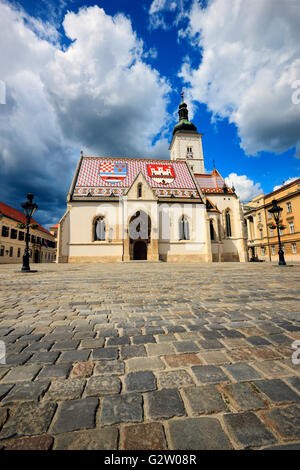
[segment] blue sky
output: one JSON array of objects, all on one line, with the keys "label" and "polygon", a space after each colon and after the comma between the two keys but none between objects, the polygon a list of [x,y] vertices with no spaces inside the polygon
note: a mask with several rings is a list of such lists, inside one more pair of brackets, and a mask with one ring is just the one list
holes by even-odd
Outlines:
[{"label": "blue sky", "polygon": [[233,6],[232,0],[155,0],[51,1],[47,0],[14,2],[0,0],[0,47],[4,51],[0,66],[0,78],[6,87],[6,101],[0,107],[0,151],[1,177],[0,200],[18,208],[28,190],[33,192],[40,207],[35,217],[47,227],[58,221],[66,208],[66,196],[81,149],[88,155],[149,156],[167,158],[172,129],[177,120],[177,109],[183,88],[192,119],[202,136],[206,171],[212,171],[213,159],[219,172],[232,181],[244,202],[262,191],[269,192],[277,185],[300,174],[300,128],[300,26],[300,3],[293,0],[236,0]]}]

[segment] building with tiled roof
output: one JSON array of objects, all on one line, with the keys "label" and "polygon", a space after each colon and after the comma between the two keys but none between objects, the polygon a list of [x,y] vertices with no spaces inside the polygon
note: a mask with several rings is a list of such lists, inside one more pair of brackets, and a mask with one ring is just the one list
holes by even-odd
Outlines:
[{"label": "building with tiled roof", "polygon": [[196,126],[188,120],[188,109],[182,98],[179,108],[179,123],[175,125],[170,146],[170,159],[157,159],[99,156],[85,156],[81,154],[67,198],[67,211],[58,225],[57,242],[57,262],[116,262],[145,259],[153,261],[188,262],[232,261],[247,261],[247,253],[243,219],[240,202],[233,188],[229,188],[220,174],[215,168],[211,174],[205,174],[202,144],[202,134],[198,133]]},{"label": "building with tiled roof", "polygon": [[[22,263],[22,257],[24,253],[26,232],[25,224],[27,223],[25,214],[14,208],[0,201],[0,263]],[[30,229],[30,238],[29,243],[31,262],[37,263],[42,262],[53,262],[56,258],[54,237],[50,232],[33,219],[31,219],[31,224],[35,227]]]}]

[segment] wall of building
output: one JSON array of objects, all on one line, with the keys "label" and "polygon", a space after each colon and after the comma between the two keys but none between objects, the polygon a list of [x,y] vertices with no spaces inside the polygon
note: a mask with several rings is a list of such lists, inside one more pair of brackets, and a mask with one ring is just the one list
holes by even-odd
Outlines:
[{"label": "wall of building", "polygon": [[[22,229],[17,227],[18,222],[7,217],[3,216],[0,222],[0,264],[22,264],[22,258],[24,254],[25,246],[26,229]],[[34,244],[30,240],[29,247],[32,254],[30,258],[30,263],[35,263],[35,252],[38,252],[38,262],[51,262],[55,261],[55,249],[50,247],[43,246],[38,243]],[[30,239],[33,234],[37,240],[37,237],[54,242],[53,237],[46,233],[37,229],[30,228]],[[9,237],[2,236],[2,226],[9,228]],[[11,238],[12,229],[17,231],[17,238]],[[24,232],[24,240],[19,240],[19,232]]]}]

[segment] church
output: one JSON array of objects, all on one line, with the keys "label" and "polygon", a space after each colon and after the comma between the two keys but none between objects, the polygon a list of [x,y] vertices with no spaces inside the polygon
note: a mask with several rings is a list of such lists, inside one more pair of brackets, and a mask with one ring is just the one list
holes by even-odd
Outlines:
[{"label": "church", "polygon": [[247,262],[247,242],[243,214],[240,201],[233,188],[228,187],[216,168],[210,173],[205,173],[202,143],[202,135],[188,118],[188,108],[182,97],[179,107],[179,122],[175,125],[170,146],[170,159],[156,159],[98,156],[85,156],[81,153],[72,183],[67,196],[67,210],[58,224],[57,243],[57,263],[126,262],[137,260],[194,263],[236,261]]}]

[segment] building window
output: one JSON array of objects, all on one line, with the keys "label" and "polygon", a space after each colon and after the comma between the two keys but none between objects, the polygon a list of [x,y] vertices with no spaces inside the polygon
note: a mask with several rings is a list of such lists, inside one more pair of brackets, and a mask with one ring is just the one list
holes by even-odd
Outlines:
[{"label": "building window", "polygon": [[295,242],[293,242],[292,245],[292,252],[293,254],[297,254],[297,247]]},{"label": "building window", "polygon": [[258,213],[258,221],[260,224],[261,220],[261,215],[262,214]]},{"label": "building window", "polygon": [[36,238],[33,234],[31,237],[31,241],[32,243],[36,243]]},{"label": "building window", "polygon": [[9,235],[9,227],[5,226],[2,226],[2,236],[4,237],[8,237]]},{"label": "building window", "polygon": [[270,236],[273,237],[274,235],[274,229],[270,228]]},{"label": "building window", "polygon": [[287,202],[287,213],[291,213],[292,211],[292,209],[291,202]]},{"label": "building window", "polygon": [[18,248],[17,256],[20,257],[21,255],[21,248]]},{"label": "building window", "polygon": [[283,234],[283,230],[281,229],[279,229],[279,233],[281,237]]},{"label": "building window", "polygon": [[182,216],[180,219],[179,224],[179,239],[182,240],[188,240],[190,239],[189,222],[186,216]]},{"label": "building window", "polygon": [[5,254],[5,247],[2,245],[1,244],[0,251],[0,256],[4,256]]},{"label": "building window", "polygon": [[274,247],[273,245],[271,249],[272,255],[275,255],[276,253],[275,245]]},{"label": "building window", "polygon": [[231,237],[232,236],[231,223],[231,219],[230,212],[228,209],[225,213],[226,229],[226,233],[227,237]]},{"label": "building window", "polygon": [[142,197],[142,183],[139,183],[137,187],[137,197],[140,198]]},{"label": "building window", "polygon": [[210,220],[210,236],[211,240],[215,240],[215,233],[213,220]]},{"label": "building window", "polygon": [[17,239],[17,230],[12,228],[11,231],[11,233],[10,238],[13,239]]},{"label": "building window", "polygon": [[294,226],[294,222],[289,222],[290,233],[293,233],[291,234],[295,233]]},{"label": "building window", "polygon": [[192,159],[193,157],[192,147],[187,147],[187,157],[188,159]]},{"label": "building window", "polygon": [[19,231],[18,238],[20,241],[23,241],[25,237],[23,236],[25,235],[23,231]]},{"label": "building window", "polygon": [[261,240],[263,237],[263,230],[261,229],[259,229],[260,235]]},{"label": "building window", "polygon": [[105,219],[103,216],[97,218],[94,224],[94,240],[97,241],[105,241],[106,228]]},{"label": "building window", "polygon": [[268,219],[270,220],[272,217],[272,215],[269,211],[268,213]]},{"label": "building window", "polygon": [[13,247],[10,247],[9,254],[10,257],[13,257]]},{"label": "building window", "polygon": [[264,256],[265,256],[265,247],[261,247],[261,255]]}]

